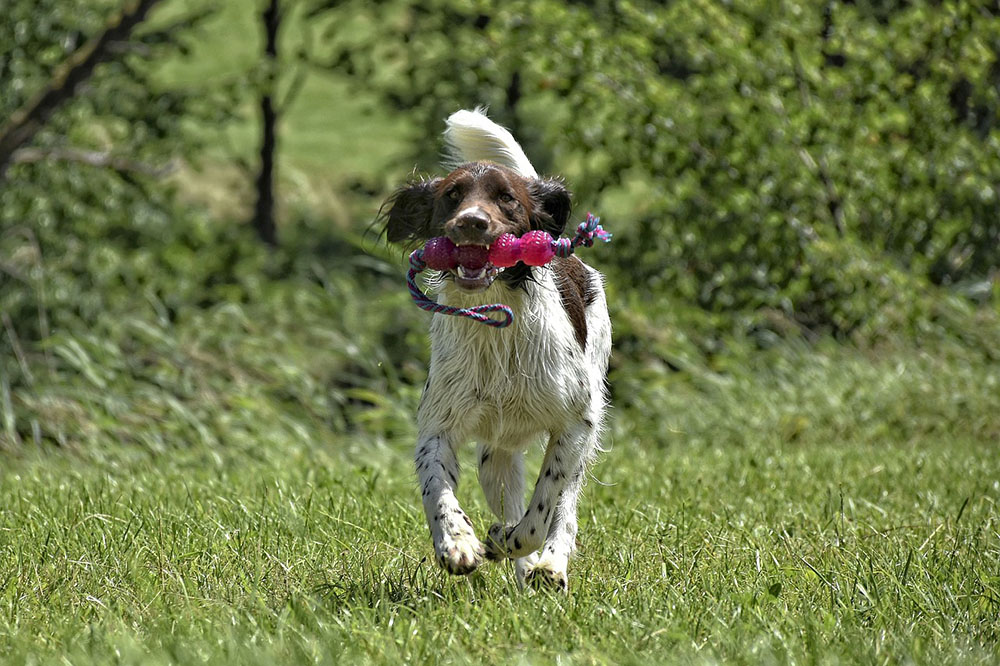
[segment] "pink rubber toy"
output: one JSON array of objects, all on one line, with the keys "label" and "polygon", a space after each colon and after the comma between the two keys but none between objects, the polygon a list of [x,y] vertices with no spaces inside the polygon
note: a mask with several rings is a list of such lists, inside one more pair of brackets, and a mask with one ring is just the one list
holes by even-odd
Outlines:
[{"label": "pink rubber toy", "polygon": [[[466,246],[456,247],[451,240],[445,237],[431,238],[423,248],[414,250],[409,257],[410,268],[407,274],[407,285],[414,303],[423,310],[434,313],[466,317],[488,326],[502,328],[509,326],[514,320],[513,309],[500,303],[462,308],[439,303],[423,293],[416,281],[417,275],[425,269],[448,270],[460,265],[472,270],[477,270],[489,263],[498,268],[510,267],[521,261],[530,266],[542,266],[555,256],[568,257],[573,254],[578,246],[591,247],[596,239],[608,242],[612,236],[601,227],[599,218],[587,212],[586,220],[578,225],[574,239],[564,238],[554,239],[546,232],[537,230],[528,232],[521,239],[509,234],[500,235],[488,250],[481,246]],[[501,313],[504,319],[493,319],[489,313]]]},{"label": "pink rubber toy", "polygon": [[520,239],[512,234],[506,233],[499,236],[495,242],[491,245],[489,255],[490,261],[494,266],[504,268],[516,265],[520,259]]},{"label": "pink rubber toy", "polygon": [[542,266],[549,262],[555,255],[553,248],[553,238],[547,233],[540,230],[532,230],[522,236],[519,243],[520,249],[520,260],[528,266]]},{"label": "pink rubber toy", "polygon": [[567,238],[554,239],[548,232],[532,229],[519,238],[509,233],[501,234],[489,248],[477,245],[466,245],[456,246],[449,238],[442,236],[429,239],[421,251],[422,260],[428,268],[444,271],[460,266],[476,271],[488,263],[494,267],[503,268],[514,266],[519,262],[534,267],[545,265],[556,256],[569,257],[578,245],[592,246],[594,238],[609,242],[611,236],[599,225],[599,219],[588,213],[586,221],[580,224],[575,238],[571,240]]},{"label": "pink rubber toy", "polygon": [[477,270],[483,267],[489,259],[489,254],[487,248],[481,246],[471,245],[461,245],[456,248],[454,255],[456,264],[473,270]]},{"label": "pink rubber toy", "polygon": [[423,258],[429,268],[436,270],[449,270],[458,265],[455,255],[456,246],[448,237],[434,237],[426,242],[423,253]]}]

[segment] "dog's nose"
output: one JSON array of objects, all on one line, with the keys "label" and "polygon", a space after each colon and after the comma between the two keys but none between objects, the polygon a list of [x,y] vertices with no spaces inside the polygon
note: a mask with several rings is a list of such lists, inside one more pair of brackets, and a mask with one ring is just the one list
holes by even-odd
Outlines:
[{"label": "dog's nose", "polygon": [[456,220],[456,224],[457,228],[463,231],[485,231],[489,224],[489,217],[480,209],[475,209],[463,212]]}]

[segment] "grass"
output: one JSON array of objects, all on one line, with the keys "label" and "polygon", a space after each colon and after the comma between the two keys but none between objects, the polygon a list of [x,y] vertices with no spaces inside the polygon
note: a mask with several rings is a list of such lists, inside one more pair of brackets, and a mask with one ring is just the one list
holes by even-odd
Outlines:
[{"label": "grass", "polygon": [[[958,363],[898,350],[882,360],[838,348],[824,355],[786,348],[765,353],[736,373],[679,373],[635,391],[620,372],[614,379],[617,394],[629,387],[630,400],[619,400],[608,439],[612,447],[595,470],[581,510],[580,552],[572,566],[569,596],[518,593],[509,568],[489,564],[470,578],[449,578],[435,567],[409,464],[412,422],[388,439],[321,428],[323,415],[253,411],[266,423],[251,438],[220,434],[217,441],[187,441],[184,432],[219,429],[230,408],[210,401],[223,384],[182,400],[173,415],[160,415],[161,449],[102,440],[63,454],[24,442],[0,473],[0,649],[13,663],[311,663],[433,661],[464,663],[995,663],[999,657],[996,616],[1000,613],[1000,462],[994,449],[1000,422],[983,387],[996,385],[1000,367]],[[462,495],[481,531],[491,522],[471,474],[465,476]],[[125,372],[109,385],[107,400],[133,400]],[[200,400],[214,405],[181,424],[181,414]],[[293,403],[315,370],[302,366],[306,380],[288,388]],[[416,393],[396,395],[405,411],[415,410]],[[351,407],[360,423],[377,405]],[[276,397],[249,392],[264,404]],[[278,350],[276,366],[290,360]]]}]

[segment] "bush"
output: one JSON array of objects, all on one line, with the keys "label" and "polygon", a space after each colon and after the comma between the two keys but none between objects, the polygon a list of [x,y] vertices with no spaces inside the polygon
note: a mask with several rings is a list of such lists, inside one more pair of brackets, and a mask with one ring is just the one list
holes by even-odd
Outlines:
[{"label": "bush", "polygon": [[441,0],[432,6],[399,0],[379,3],[337,3],[324,11],[333,16],[329,63],[422,120],[428,142],[418,146],[415,158],[430,169],[443,117],[456,108],[488,103],[493,116],[513,129],[542,169],[564,172],[583,206],[600,211],[617,235],[616,248],[600,259],[616,278],[714,312],[779,311],[812,333],[860,334],[883,307],[899,301],[898,288],[913,296],[911,318],[926,309],[924,284],[961,285],[964,294],[995,302],[996,270],[1000,257],[1000,172],[997,112],[1000,107],[1000,22],[995,11],[977,3],[781,3],[511,2],[498,9],[478,2]]}]

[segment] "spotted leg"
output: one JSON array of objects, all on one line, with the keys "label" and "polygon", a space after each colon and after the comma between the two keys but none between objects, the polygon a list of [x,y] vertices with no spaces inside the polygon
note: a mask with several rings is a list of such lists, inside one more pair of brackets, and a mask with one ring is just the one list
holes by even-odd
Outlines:
[{"label": "spotted leg", "polygon": [[425,512],[432,538],[438,563],[449,573],[457,575],[469,574],[481,564],[484,553],[484,548],[474,533],[471,520],[460,507],[455,494],[458,484],[459,468],[452,442],[445,435],[420,436],[416,451],[415,459]]},{"label": "spotted leg", "polygon": [[[479,463],[479,479],[488,504],[493,513],[508,527],[516,525],[524,515],[524,476],[523,467],[524,457],[522,452],[514,452],[504,449],[490,448],[480,444],[477,455]],[[526,575],[534,563],[537,555],[533,552],[515,560],[515,571],[518,583],[523,585]]]},{"label": "spotted leg", "polygon": [[[574,514],[572,521],[575,537],[575,505],[584,466],[596,443],[596,427],[593,420],[583,420],[550,439],[535,488],[524,516],[514,527],[496,524],[490,528],[486,542],[486,556],[491,559],[519,558],[536,551],[541,547],[544,538],[549,535],[559,508],[572,509]],[[562,532],[566,532],[567,518],[562,518],[558,523]],[[565,565],[562,569],[563,589],[565,581]],[[567,493],[574,495],[571,502]]]},{"label": "spotted leg", "polygon": [[581,466],[573,475],[563,492],[545,540],[545,545],[530,571],[526,576],[526,583],[534,587],[550,588],[566,591],[568,586],[567,575],[569,559],[576,550],[577,520],[577,503],[585,469]]}]

